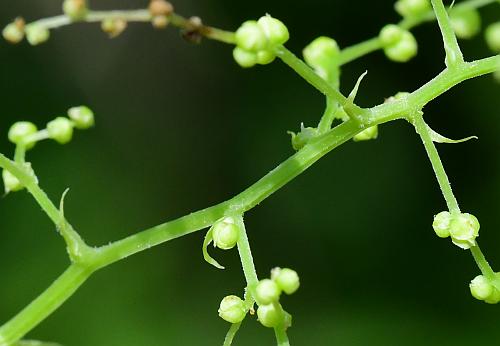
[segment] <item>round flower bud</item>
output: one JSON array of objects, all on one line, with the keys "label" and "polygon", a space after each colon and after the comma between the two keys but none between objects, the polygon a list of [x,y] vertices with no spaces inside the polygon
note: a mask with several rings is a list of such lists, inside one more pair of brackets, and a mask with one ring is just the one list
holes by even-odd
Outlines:
[{"label": "round flower bud", "polygon": [[476,245],[475,239],[478,235],[480,227],[480,225],[476,217],[467,213],[463,213],[458,215],[454,215],[450,223],[450,230],[449,228],[450,235],[454,244],[464,249],[468,249],[472,246]]},{"label": "round flower bud", "polygon": [[225,297],[221,302],[218,311],[219,316],[226,321],[230,323],[237,323],[241,322],[245,318],[246,314],[245,304],[243,300],[238,297],[234,295],[230,295]]},{"label": "round flower bud", "polygon": [[248,51],[252,52],[256,52],[265,49],[268,45],[268,39],[265,33],[259,24],[254,20],[244,22],[236,32],[235,37],[237,46],[242,49]]},{"label": "round flower bud", "polygon": [[450,231],[449,231],[452,218],[451,214],[447,211],[443,211],[438,214],[434,217],[434,220],[432,225],[435,232],[440,238],[446,238],[450,236]]},{"label": "round flower bud", "polygon": [[265,65],[272,63],[275,60],[276,56],[272,51],[264,50],[257,52],[257,60],[258,64]]},{"label": "round flower bud", "polygon": [[418,50],[418,46],[417,42],[415,38],[411,32],[405,30],[401,34],[399,40],[392,44],[385,46],[384,52],[389,59],[396,62],[406,62],[413,58],[417,54]]},{"label": "round flower bud", "polygon": [[88,10],[86,2],[86,0],[64,0],[63,5],[63,10],[64,14],[71,18],[74,21],[76,21],[84,19],[87,14]]},{"label": "round flower bud", "polygon": [[21,18],[17,18],[14,22],[9,24],[3,29],[2,34],[5,40],[6,40],[11,43],[15,44],[20,42],[23,40],[25,33],[24,31],[25,27],[25,23],[23,19]]},{"label": "round flower bud", "polygon": [[231,217],[227,217],[222,220],[214,224],[212,229],[213,233],[213,241],[215,246],[221,249],[226,250],[233,248],[236,245],[239,238],[240,231],[233,218]]},{"label": "round flower bud", "polygon": [[26,26],[26,37],[29,43],[34,46],[46,42],[50,37],[50,31],[45,27],[39,24],[35,23]]},{"label": "round flower bud", "polygon": [[47,124],[47,129],[49,137],[54,140],[61,144],[65,144],[72,140],[73,132],[73,124],[68,118],[62,117],[58,117]]},{"label": "round flower bud", "polygon": [[14,192],[22,190],[24,187],[18,179],[11,173],[8,170],[4,169],[2,173],[2,175],[4,186],[5,193]]},{"label": "round flower bud", "polygon": [[395,3],[395,9],[401,16],[406,17],[413,17],[421,15],[433,9],[429,0],[400,0]]},{"label": "round flower bud", "polygon": [[287,28],[284,23],[277,19],[270,16],[271,15],[267,15],[262,17],[258,20],[258,24],[264,32],[269,42],[272,46],[279,45],[283,44],[287,42],[289,38],[289,33]]},{"label": "round flower bud", "polygon": [[257,55],[256,53],[245,50],[239,47],[236,47],[233,51],[233,57],[238,64],[242,67],[244,68],[248,68],[252,67],[256,65],[258,61]]},{"label": "round flower bud", "polygon": [[336,41],[328,37],[323,36],[317,38],[310,43],[303,51],[303,55],[305,60],[307,64],[314,68],[318,74],[325,78],[332,69],[335,68],[340,51],[339,47]]},{"label": "round flower bud", "polygon": [[478,275],[473,279],[469,285],[471,293],[473,297],[479,300],[485,300],[489,298],[493,293],[495,289],[491,283],[482,275]]},{"label": "round flower bud", "polygon": [[261,305],[258,307],[257,314],[259,322],[264,326],[269,328],[273,328],[279,326],[283,321],[284,317],[282,312],[278,308],[274,303],[269,305]]},{"label": "round flower bud", "polygon": [[474,9],[458,9],[450,12],[450,16],[451,24],[458,38],[469,39],[473,37],[479,33],[481,29],[481,19],[480,15],[478,11]]},{"label": "round flower bud", "polygon": [[300,281],[297,272],[291,269],[287,268],[275,268],[272,272],[272,279],[276,282],[280,289],[284,291],[286,294],[290,295],[296,292],[300,286]]},{"label": "round flower bud", "polygon": [[73,107],[68,110],[68,114],[69,118],[73,121],[74,126],[78,129],[87,129],[93,126],[95,122],[94,117],[92,110],[85,106],[80,106],[76,107]]},{"label": "round flower bud", "polygon": [[278,301],[281,294],[281,290],[279,286],[278,286],[276,282],[270,279],[264,279],[259,282],[255,288],[255,293],[254,297],[259,305],[267,305]]},{"label": "round flower bud", "polygon": [[104,32],[108,34],[110,38],[114,38],[120,35],[127,27],[127,21],[121,18],[108,18],[103,20],[101,24],[101,28]]},{"label": "round flower bud", "polygon": [[354,142],[365,141],[375,139],[378,137],[378,127],[379,126],[375,125],[364,130],[353,137]]},{"label": "round flower bud", "polygon": [[8,140],[17,145],[24,145],[26,149],[31,149],[36,143],[32,141],[29,141],[29,137],[34,134],[38,131],[36,125],[30,122],[24,121],[20,121],[22,122],[17,122],[12,125],[9,130],[8,135]]},{"label": "round flower bud", "polygon": [[405,30],[398,26],[399,25],[392,24],[388,24],[382,28],[379,34],[379,38],[381,41],[383,47],[387,47],[394,44],[398,43],[401,39]]},{"label": "round flower bud", "polygon": [[499,21],[488,26],[485,32],[485,39],[488,45],[491,50],[497,53],[500,53],[500,21]]},{"label": "round flower bud", "polygon": [[170,2],[163,0],[151,0],[150,4],[149,5],[149,11],[152,17],[163,16],[167,16],[171,15],[174,11],[174,7],[173,6]]}]

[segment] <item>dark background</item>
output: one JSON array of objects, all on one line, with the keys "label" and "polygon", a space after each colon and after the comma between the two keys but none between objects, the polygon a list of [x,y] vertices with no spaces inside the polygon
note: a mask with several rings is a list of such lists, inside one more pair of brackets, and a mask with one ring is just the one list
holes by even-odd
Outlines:
[{"label": "dark background", "polygon": [[[66,215],[91,245],[100,245],[232,197],[262,176],[293,153],[286,130],[298,130],[300,122],[314,126],[322,113],[323,97],[278,61],[270,66],[241,70],[232,60],[230,47],[211,41],[195,47],[183,41],[176,30],[156,31],[146,24],[134,24],[118,39],[110,40],[95,25],[80,24],[52,32],[50,42],[38,47],[0,43],[1,153],[14,152],[5,135],[11,123],[23,119],[41,126],[73,105],[86,104],[95,109],[97,126],[89,131],[78,131],[71,145],[60,146],[52,142],[41,143],[29,155],[43,187],[56,202],[66,187],[72,188],[66,201]],[[446,208],[422,145],[411,126],[401,120],[381,127],[379,140],[343,145],[245,216],[259,276],[266,277],[273,266],[289,266],[299,271],[303,285],[297,294],[283,299],[284,307],[294,315],[294,326],[288,331],[293,345],[446,345],[497,344],[499,307],[477,302],[469,293],[468,282],[479,273],[469,253],[434,235],[431,226],[433,215]],[[227,294],[242,294],[244,281],[236,251],[212,252],[228,269],[220,272],[201,259],[202,231],[131,257],[97,273],[63,306],[28,335],[32,338],[57,341],[67,346],[198,345],[221,345],[228,325],[216,315],[220,299]],[[495,269],[500,267],[499,196],[500,189],[499,86],[490,75],[464,83],[425,108],[427,121],[438,131],[454,139],[477,134],[481,140],[455,145],[438,146],[461,206],[481,219],[481,245]],[[384,24],[399,20],[390,1],[280,1],[184,0],[175,2],[179,14],[200,16],[208,23],[233,30],[243,21],[268,12],[286,22],[292,34],[288,47],[297,53],[317,35],[334,36],[343,47],[375,35]],[[0,199],[0,321],[6,321],[48,286],[68,265],[64,245],[47,218],[24,191]],[[444,55],[435,23],[414,30],[421,47],[418,57],[404,66],[389,62],[379,51],[345,67],[342,77],[343,93],[347,93],[363,70],[370,71],[357,97],[361,106],[373,106],[399,91],[413,91],[443,69]],[[2,1],[0,16],[2,27],[19,14],[30,20],[60,13],[60,0],[32,1]],[[274,345],[273,333],[248,318],[234,345]],[[93,2],[96,9],[145,8],[147,0]],[[461,44],[468,59],[489,55],[481,37]],[[500,6],[492,5],[482,11],[484,22],[499,20]]]}]

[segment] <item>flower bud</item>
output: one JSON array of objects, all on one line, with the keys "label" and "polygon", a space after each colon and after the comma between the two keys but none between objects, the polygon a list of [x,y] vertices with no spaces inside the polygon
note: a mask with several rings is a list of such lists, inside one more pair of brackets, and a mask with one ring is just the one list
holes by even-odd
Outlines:
[{"label": "flower bud", "polygon": [[84,19],[88,12],[88,10],[86,0],[64,0],[63,5],[63,10],[64,14],[71,18],[71,20],[76,21]]},{"label": "flower bud", "polygon": [[449,232],[450,225],[452,218],[451,214],[447,211],[443,211],[438,214],[434,217],[434,220],[432,225],[435,232],[440,238],[446,238],[450,236],[450,230]]},{"label": "flower bud", "polygon": [[73,107],[68,110],[68,114],[69,118],[73,121],[74,126],[78,129],[87,129],[93,126],[95,122],[94,119],[94,115],[91,109],[85,106],[79,106],[77,107]]},{"label": "flower bud", "polygon": [[255,288],[255,292],[254,297],[259,305],[266,305],[274,303],[278,301],[281,294],[281,289],[276,283],[276,282],[270,279],[264,279],[259,282]]},{"label": "flower bud", "polygon": [[174,12],[174,8],[172,4],[170,2],[163,0],[151,0],[150,4],[149,5],[149,11],[152,17],[165,16],[169,16]]},{"label": "flower bud", "polygon": [[6,40],[11,43],[15,44],[20,42],[23,40],[25,33],[25,23],[23,19],[21,18],[17,18],[14,22],[9,24],[3,29],[2,34],[5,40]]},{"label": "flower bud", "polygon": [[11,173],[8,170],[4,169],[2,173],[2,175],[4,186],[5,193],[7,194],[10,192],[14,192],[22,190],[24,187],[18,179]]},{"label": "flower bud", "polygon": [[272,271],[271,278],[276,282],[280,289],[284,291],[286,294],[290,295],[296,292],[300,286],[300,281],[297,272],[291,269],[287,268],[274,268]]},{"label": "flower bud", "polygon": [[271,15],[267,15],[262,17],[258,20],[258,24],[264,32],[271,46],[281,45],[287,42],[289,38],[289,33],[287,28],[284,23],[277,19],[270,16]]},{"label": "flower bud", "polygon": [[[492,282],[482,275],[478,275],[473,279],[469,285],[470,291],[473,297],[479,300],[484,301],[489,304],[497,304],[500,300],[500,292],[492,283]],[[497,278],[498,277],[499,273],[496,273]]]},{"label": "flower bud", "polygon": [[317,137],[318,135],[318,128],[306,127],[305,128],[303,124],[301,124],[301,130],[300,132],[296,134],[296,133],[290,131],[288,132],[291,136],[292,147],[297,151],[301,149],[312,139]]},{"label": "flower bud", "polygon": [[245,50],[239,47],[236,47],[233,51],[233,57],[235,60],[240,66],[244,68],[248,68],[252,67],[256,65],[258,61],[258,58],[256,53]]},{"label": "flower bud", "polygon": [[488,26],[485,32],[485,39],[488,45],[491,50],[497,53],[500,53],[500,21],[499,21]]},{"label": "flower bud", "polygon": [[467,213],[463,213],[458,215],[453,216],[450,225],[450,235],[454,244],[464,249],[468,249],[472,246],[476,245],[475,239],[478,235],[480,225],[476,217]]},{"label": "flower bud", "polygon": [[38,45],[47,41],[50,37],[50,33],[49,29],[48,29],[42,25],[35,23],[26,26],[25,33],[26,31],[26,37],[29,43],[34,46]]},{"label": "flower bud", "polygon": [[9,141],[17,145],[24,145],[26,149],[31,149],[35,144],[35,142],[29,140],[29,137],[34,134],[38,131],[36,125],[30,122],[24,121],[20,121],[22,122],[17,122],[13,124],[10,128],[8,133],[8,137]]},{"label": "flower bud", "polygon": [[127,27],[127,21],[121,18],[107,18],[103,20],[101,24],[101,28],[104,32],[108,34],[110,38],[114,38],[120,35]]},{"label": "flower bud", "polygon": [[157,29],[163,29],[167,27],[169,23],[169,18],[166,16],[155,16],[154,18],[153,16],[151,22],[153,27]]},{"label": "flower bud", "polygon": [[266,65],[271,63],[275,60],[276,56],[272,51],[264,50],[257,52],[257,63],[262,65]]},{"label": "flower bud", "polygon": [[268,40],[263,30],[255,20],[251,20],[243,23],[237,31],[235,35],[236,41],[237,46],[247,51],[254,52],[262,50],[266,48],[268,44]]},{"label": "flower bud", "polygon": [[267,305],[261,305],[258,307],[257,314],[259,322],[264,326],[270,328],[274,328],[279,326],[283,322],[284,318],[284,314],[279,308],[279,304],[271,304]]},{"label": "flower bud", "polygon": [[353,137],[354,142],[365,141],[375,139],[378,137],[378,126],[376,125],[368,128],[359,133]]},{"label": "flower bud", "polygon": [[213,241],[215,246],[221,249],[226,250],[233,248],[237,243],[239,236],[240,232],[238,227],[235,223],[235,220],[231,217],[227,217],[219,221],[214,224],[212,229],[213,233]]},{"label": "flower bud", "polygon": [[481,18],[479,12],[475,9],[457,9],[450,12],[450,17],[451,25],[454,30],[457,37],[464,39],[469,39],[473,37],[479,33],[481,29]]},{"label": "flower bud", "polygon": [[400,0],[395,3],[395,9],[401,16],[406,17],[413,17],[421,15],[433,9],[429,0]]},{"label": "flower bud", "polygon": [[226,321],[230,323],[237,323],[241,322],[245,318],[246,314],[245,304],[243,300],[238,297],[234,295],[230,295],[225,297],[221,302],[218,311],[220,317]]},{"label": "flower bud", "polygon": [[54,140],[61,144],[65,144],[72,140],[73,132],[73,124],[68,118],[62,117],[58,117],[47,124],[47,129],[49,137]]},{"label": "flower bud", "polygon": [[418,48],[417,42],[412,33],[397,26],[398,25],[389,24],[384,27],[379,34],[379,38],[384,48],[384,52],[389,59],[398,62],[407,62],[417,54]]},{"label": "flower bud", "polygon": [[339,47],[336,41],[328,37],[323,36],[317,38],[304,48],[303,53],[304,58],[307,64],[314,68],[321,77],[326,79],[330,71],[331,71],[337,66],[337,59],[340,53]]}]

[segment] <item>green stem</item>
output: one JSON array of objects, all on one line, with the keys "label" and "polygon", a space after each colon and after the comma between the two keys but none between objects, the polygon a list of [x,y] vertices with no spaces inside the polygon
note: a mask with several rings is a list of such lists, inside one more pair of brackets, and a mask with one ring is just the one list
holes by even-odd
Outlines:
[{"label": "green stem", "polygon": [[248,289],[252,288],[257,285],[258,279],[249,242],[248,237],[244,223],[242,217],[238,217],[236,221],[239,227],[240,231],[240,236],[237,244],[242,266]]},{"label": "green stem", "polygon": [[0,346],[9,346],[21,339],[25,335],[59,307],[63,303],[84,283],[87,278],[91,275],[92,271],[88,268],[76,265],[71,265],[51,286],[12,319],[0,328]]},{"label": "green stem", "polygon": [[446,66],[451,67],[458,66],[464,62],[464,58],[458,43],[457,38],[453,29],[446,9],[444,5],[442,0],[431,0],[432,5],[434,9],[439,26],[442,34],[444,46],[446,54]]},{"label": "green stem", "polygon": [[276,328],[274,329],[277,342],[277,346],[290,346],[289,340],[285,329],[283,328]]},{"label": "green stem", "polygon": [[344,48],[341,52],[339,57],[340,65],[344,65],[357,59],[370,53],[378,50],[382,48],[382,44],[378,36],[352,46]]},{"label": "green stem", "polygon": [[232,324],[229,330],[226,335],[225,339],[224,340],[223,346],[231,346],[235,336],[241,326],[242,322],[238,323]]},{"label": "green stem", "polygon": [[327,97],[326,100],[326,108],[324,113],[318,125],[318,128],[319,134],[323,134],[330,130],[332,125],[335,118],[336,113],[339,109],[339,105],[337,101],[331,100],[331,99]]},{"label": "green stem", "polygon": [[482,274],[491,281],[493,281],[496,279],[495,274],[493,270],[486,259],[479,246],[480,245],[476,245],[476,246],[470,248],[473,257]]},{"label": "green stem", "polygon": [[428,128],[421,115],[417,113],[412,119],[416,129],[421,138],[426,150],[428,156],[430,160],[444,198],[445,198],[448,208],[451,213],[460,213],[460,209],[457,201],[454,195],[447,175],[438,153],[430,134]]}]

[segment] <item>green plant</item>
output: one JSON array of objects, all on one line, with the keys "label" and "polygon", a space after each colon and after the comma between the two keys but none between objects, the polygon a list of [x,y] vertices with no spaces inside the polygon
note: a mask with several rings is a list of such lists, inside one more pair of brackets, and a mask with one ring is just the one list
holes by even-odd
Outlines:
[{"label": "green plant", "polygon": [[[281,45],[288,39],[288,32],[282,23],[266,16],[255,22],[248,22],[239,31],[240,35],[205,26],[196,18],[186,19],[172,12],[172,7],[162,1],[154,0],[149,10],[102,12],[91,11],[77,3],[65,2],[66,15],[42,20],[26,25],[20,18],[5,29],[4,36],[12,42],[19,42],[25,32],[30,44],[40,44],[49,38],[51,29],[71,23],[76,20],[103,23],[103,29],[114,37],[125,29],[127,21],[152,21],[157,28],[169,23],[182,29],[185,37],[196,42],[205,37],[236,45],[234,57],[241,66],[250,67],[257,63],[266,64],[278,57],[313,86],[327,96],[327,108],[317,127],[302,127],[299,133],[292,135],[292,143],[297,153],[251,187],[229,201],[145,231],[103,247],[95,248],[87,245],[64,217],[63,195],[59,208],[52,203],[38,185],[38,181],[30,165],[25,162],[25,153],[38,141],[51,138],[63,143],[70,141],[73,128],[88,128],[94,123],[87,108],[72,109],[68,112],[69,118],[58,118],[43,130],[38,132],[34,125],[25,123],[15,125],[8,137],[17,145],[14,161],[0,155],[0,165],[4,170],[4,179],[7,191],[15,191],[26,187],[57,227],[66,242],[72,265],[58,280],[24,310],[0,328],[0,345],[14,344],[66,300],[95,271],[133,254],[158,244],[210,226],[203,249],[207,261],[220,267],[208,254],[206,248],[212,240],[219,249],[229,249],[236,245],[240,254],[246,281],[247,292],[244,300],[231,298],[229,306],[221,303],[221,316],[230,310],[232,315],[227,320],[234,322],[224,343],[230,345],[241,323],[241,314],[233,314],[234,306],[241,311],[242,301],[246,312],[251,312],[259,294],[257,288],[265,293],[272,287],[281,286],[280,274],[260,282],[256,274],[243,220],[243,214],[309,167],[326,153],[351,139],[366,140],[376,138],[379,125],[398,119],[406,120],[414,125],[425,146],[448,206],[443,226],[436,231],[441,236],[450,235],[456,245],[470,249],[483,275],[473,280],[471,290],[474,296],[487,302],[497,302],[496,292],[500,287],[497,274],[490,268],[476,242],[479,226],[476,222],[460,222],[466,214],[461,213],[433,142],[453,142],[431,130],[424,121],[422,110],[427,103],[462,81],[499,70],[500,60],[499,55],[472,62],[465,62],[457,42],[445,8],[441,1],[433,1],[434,10],[442,32],[446,55],[446,69],[434,79],[413,93],[402,93],[375,107],[364,109],[354,103],[361,79],[347,98],[338,91],[341,66],[375,50],[383,49],[389,58],[395,61],[406,61],[416,54],[416,41],[409,30],[416,25],[435,18],[423,1],[421,6],[413,8],[400,1],[396,7],[405,16],[400,25],[385,27],[380,36],[357,45],[340,50],[333,39],[323,38],[310,44],[304,52],[305,59],[312,69]],[[283,309],[275,293],[268,294],[256,312],[263,325],[275,329],[278,345],[288,345],[286,330],[290,324],[290,317]],[[490,4],[495,1],[466,1],[455,6],[453,10],[468,9]],[[294,293],[297,283],[289,283],[277,289]],[[496,47],[494,34],[487,35],[491,47]],[[341,120],[340,124],[332,128],[334,120]]]}]

